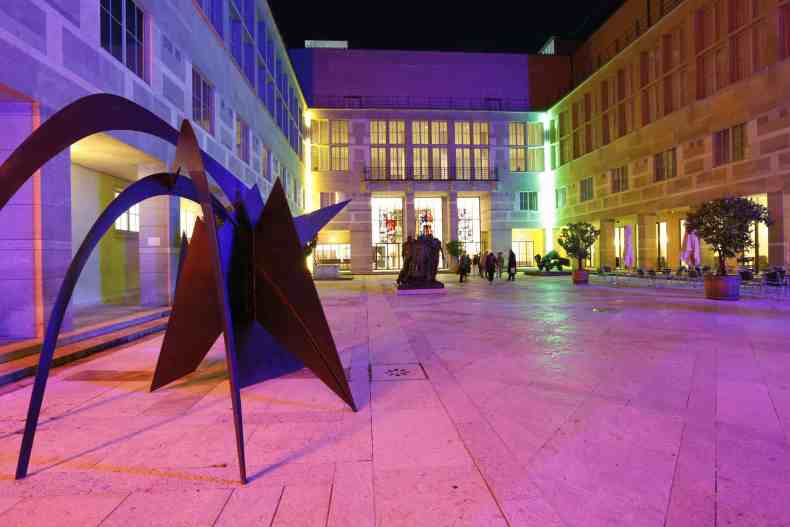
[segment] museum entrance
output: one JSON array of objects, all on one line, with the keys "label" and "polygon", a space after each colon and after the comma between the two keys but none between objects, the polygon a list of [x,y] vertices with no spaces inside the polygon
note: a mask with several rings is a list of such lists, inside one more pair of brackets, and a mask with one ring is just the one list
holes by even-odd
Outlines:
[{"label": "museum entrance", "polygon": [[398,271],[401,267],[401,255],[403,239],[403,199],[399,197],[372,197],[371,201],[372,217],[372,236],[373,270],[378,271]]},{"label": "museum entrance", "polygon": [[[445,245],[443,230],[442,215],[443,205],[441,197],[416,197],[414,201],[415,213],[415,232],[416,236],[420,236],[424,233],[424,229],[428,226],[434,238],[442,242],[443,250]],[[440,255],[439,268],[445,268],[444,259],[441,252]]]}]

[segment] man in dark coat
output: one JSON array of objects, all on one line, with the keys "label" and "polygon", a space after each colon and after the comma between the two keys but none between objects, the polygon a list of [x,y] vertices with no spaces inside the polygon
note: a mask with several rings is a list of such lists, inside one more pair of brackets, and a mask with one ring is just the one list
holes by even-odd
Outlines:
[{"label": "man in dark coat", "polygon": [[497,257],[493,252],[489,252],[486,257],[485,265],[487,280],[488,278],[489,283],[493,283],[495,273],[497,265]]},{"label": "man in dark coat", "polygon": [[508,281],[515,281],[516,274],[517,268],[517,263],[516,256],[512,248],[509,253],[508,262]]}]

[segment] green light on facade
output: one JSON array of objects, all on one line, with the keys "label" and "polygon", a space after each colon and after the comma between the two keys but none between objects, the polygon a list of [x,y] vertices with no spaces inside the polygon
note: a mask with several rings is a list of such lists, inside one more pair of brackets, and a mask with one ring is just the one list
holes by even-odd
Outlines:
[{"label": "green light on facade", "polygon": [[544,133],[544,170],[539,177],[539,194],[541,198],[540,209],[541,224],[544,229],[545,247],[545,253],[553,249],[553,233],[556,219],[555,200],[555,174],[551,167],[551,146],[549,133],[550,121],[548,113],[543,113],[540,120],[543,125]]}]

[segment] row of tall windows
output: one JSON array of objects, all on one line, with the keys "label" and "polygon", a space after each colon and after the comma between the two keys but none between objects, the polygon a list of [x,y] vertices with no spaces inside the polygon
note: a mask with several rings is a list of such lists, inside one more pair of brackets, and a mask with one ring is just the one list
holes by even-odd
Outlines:
[{"label": "row of tall windows", "polygon": [[[370,124],[370,176],[375,179],[385,178],[404,179],[409,171],[415,179],[449,179],[451,166],[449,152],[450,142],[449,121],[433,121],[423,120],[410,122],[410,128],[403,120],[372,120]],[[453,140],[455,159],[455,178],[460,179],[489,179],[491,171],[489,155],[489,122],[458,121],[453,123]],[[411,150],[407,149],[407,130],[411,131]],[[407,153],[411,153],[411,165],[407,167]]]},{"label": "row of tall windows", "polygon": [[[719,166],[740,161],[746,159],[747,149],[747,132],[745,122],[713,133],[713,166]],[[660,182],[675,178],[678,173],[677,148],[673,147],[653,156],[653,182]],[[629,183],[628,164],[610,171],[610,183],[611,193],[623,192],[629,190]],[[581,180],[579,198],[581,202],[593,199],[593,177]],[[566,204],[565,188],[562,188],[563,194],[561,198],[558,189],[555,195],[555,202],[556,208],[563,208]]]},{"label": "row of tall windows", "polygon": [[[689,19],[653,38],[650,47],[634,54],[634,60],[602,79],[596,87],[580,95],[565,108],[552,123],[559,123],[559,135],[551,134],[552,167],[562,165],[631,132],[638,126],[645,126],[689,104],[693,98],[704,99],[733,83],[746,79],[767,67],[775,54],[782,60],[790,56],[790,0],[778,0],[778,17],[772,14],[772,3],[765,0],[708,0],[689,12]],[[514,154],[516,164],[520,163],[518,154]],[[775,46],[773,39],[775,32],[778,37]]]},{"label": "row of tall windows", "polygon": [[544,128],[542,123],[536,122],[510,122],[508,129],[509,159],[509,167],[511,172],[541,172],[545,169],[544,156]]},{"label": "row of tall windows", "polygon": [[347,120],[330,120],[320,119],[311,121],[311,141],[312,169],[318,171],[349,171],[349,124]]},{"label": "row of tall windows", "polygon": [[[287,69],[288,61],[283,59],[284,53],[278,44],[272,23],[254,0],[198,0],[198,5],[221,38],[225,39],[232,56],[274,121],[285,136],[292,149],[302,158],[304,133],[303,120],[304,109],[299,97],[299,92]],[[200,112],[194,119],[210,133],[214,133],[214,115],[207,119]],[[193,82],[193,116],[196,101],[206,97],[201,94],[195,94],[195,85]],[[227,18],[229,33],[224,35],[224,22]],[[199,86],[200,91],[205,92],[205,86]]]}]

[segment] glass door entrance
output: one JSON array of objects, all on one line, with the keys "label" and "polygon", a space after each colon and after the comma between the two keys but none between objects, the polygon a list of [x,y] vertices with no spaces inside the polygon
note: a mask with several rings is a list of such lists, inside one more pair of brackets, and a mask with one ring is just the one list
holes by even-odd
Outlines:
[{"label": "glass door entrance", "polygon": [[398,197],[373,197],[371,201],[372,216],[373,270],[383,270],[398,271],[401,267],[401,255],[403,239],[403,199]]}]

